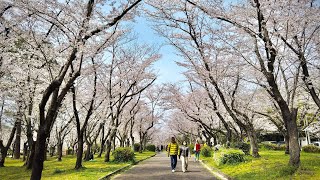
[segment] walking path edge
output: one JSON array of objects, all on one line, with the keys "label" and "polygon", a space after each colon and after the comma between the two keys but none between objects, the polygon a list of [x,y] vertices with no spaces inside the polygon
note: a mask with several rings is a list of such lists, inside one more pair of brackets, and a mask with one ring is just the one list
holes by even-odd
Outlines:
[{"label": "walking path edge", "polygon": [[134,164],[130,164],[114,171],[108,174],[103,177],[102,177],[98,180],[108,180],[113,176],[128,169],[133,166],[141,162],[157,155],[157,153],[155,153],[155,154],[151,156],[144,159],[142,159],[133,163]]},{"label": "walking path edge", "polygon": [[231,180],[233,179],[224,174],[220,172],[219,171],[218,169],[210,167],[201,160],[200,159],[200,163],[207,169],[216,177],[222,180]]}]

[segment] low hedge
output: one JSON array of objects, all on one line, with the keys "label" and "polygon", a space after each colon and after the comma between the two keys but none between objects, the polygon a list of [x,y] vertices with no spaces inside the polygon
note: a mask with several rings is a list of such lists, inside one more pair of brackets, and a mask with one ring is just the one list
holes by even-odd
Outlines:
[{"label": "low hedge", "polygon": [[245,160],[244,156],[246,155],[239,153],[226,153],[228,154],[224,154],[220,159],[220,162],[223,164],[234,164],[242,162],[246,161]]},{"label": "low hedge", "polygon": [[114,152],[113,150],[112,156],[113,155],[115,163],[116,162],[125,162],[134,161],[134,159],[135,155],[131,148],[127,147],[124,148],[120,147],[121,148],[116,148]]},{"label": "low hedge", "polygon": [[250,155],[250,144],[241,142],[237,144],[237,147],[243,151],[245,155]]},{"label": "low hedge", "polygon": [[152,144],[150,144],[146,146],[146,150],[150,151],[155,152],[156,148],[156,146]]},{"label": "low hedge", "polygon": [[139,143],[135,143],[134,146],[134,150],[135,152],[139,152],[140,148],[140,144]]},{"label": "low hedge", "polygon": [[211,157],[212,155],[213,150],[208,146],[205,146],[201,148],[200,154],[205,157]]},{"label": "low hedge", "polygon": [[286,149],[286,145],[284,144],[280,145],[267,143],[261,143],[260,146],[262,149],[273,150],[285,151]]},{"label": "low hedge", "polygon": [[316,146],[312,145],[308,145],[303,147],[302,146],[302,150],[305,152],[312,153],[320,153],[320,148]]}]

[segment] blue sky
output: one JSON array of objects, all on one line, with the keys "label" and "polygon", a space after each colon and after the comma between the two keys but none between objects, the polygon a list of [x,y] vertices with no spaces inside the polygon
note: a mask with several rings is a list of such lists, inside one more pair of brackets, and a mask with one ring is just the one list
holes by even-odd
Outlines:
[{"label": "blue sky", "polygon": [[174,62],[182,58],[176,55],[176,50],[171,46],[166,44],[166,40],[158,35],[151,27],[151,24],[143,17],[136,17],[136,21],[133,25],[133,29],[136,34],[137,34],[139,42],[144,43],[152,44],[157,46],[161,46],[160,52],[159,52],[162,56],[160,60],[154,64],[154,69],[158,71],[158,79],[155,81],[160,84],[163,83],[174,83],[179,81],[184,80],[184,76],[180,73],[183,72],[183,68],[180,67]]}]

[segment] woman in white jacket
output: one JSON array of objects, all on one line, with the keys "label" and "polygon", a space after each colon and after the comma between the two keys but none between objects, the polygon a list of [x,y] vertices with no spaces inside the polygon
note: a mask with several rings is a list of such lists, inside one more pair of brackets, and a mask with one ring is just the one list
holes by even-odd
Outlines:
[{"label": "woman in white jacket", "polygon": [[179,160],[181,157],[182,167],[182,171],[185,172],[187,171],[188,165],[188,156],[190,159],[191,154],[188,146],[187,145],[186,141],[184,141],[182,145],[181,147],[180,145],[179,152]]}]

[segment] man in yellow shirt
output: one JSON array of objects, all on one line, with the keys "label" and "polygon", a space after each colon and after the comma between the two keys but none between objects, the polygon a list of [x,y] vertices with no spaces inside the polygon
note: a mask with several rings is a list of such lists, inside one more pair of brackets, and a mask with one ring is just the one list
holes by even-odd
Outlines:
[{"label": "man in yellow shirt", "polygon": [[177,163],[177,158],[179,147],[174,137],[171,138],[171,143],[169,144],[167,149],[168,153],[168,158],[170,154],[171,164],[172,172],[175,172],[175,170]]}]

